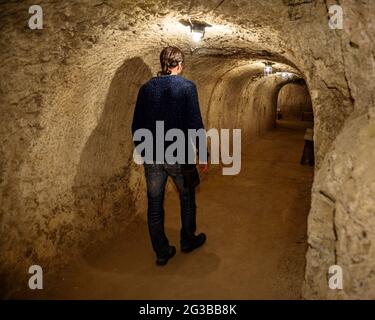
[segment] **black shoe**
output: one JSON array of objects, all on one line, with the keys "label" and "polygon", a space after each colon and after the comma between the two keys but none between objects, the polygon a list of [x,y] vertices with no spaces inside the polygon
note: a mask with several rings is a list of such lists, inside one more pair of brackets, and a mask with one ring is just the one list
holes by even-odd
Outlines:
[{"label": "black shoe", "polygon": [[160,266],[166,265],[169,259],[171,259],[176,253],[176,248],[173,246],[169,246],[167,253],[165,255],[159,256],[157,257],[156,264]]},{"label": "black shoe", "polygon": [[187,253],[192,251],[197,248],[201,246],[205,243],[206,239],[206,235],[203,233],[198,234],[200,235],[194,235],[188,242],[188,244],[181,245],[181,251]]}]

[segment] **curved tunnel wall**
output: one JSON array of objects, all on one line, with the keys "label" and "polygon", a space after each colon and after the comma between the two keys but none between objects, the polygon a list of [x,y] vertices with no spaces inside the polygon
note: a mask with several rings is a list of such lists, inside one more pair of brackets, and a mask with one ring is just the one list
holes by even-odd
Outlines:
[{"label": "curved tunnel wall", "polygon": [[308,91],[306,85],[303,85],[290,83],[290,84],[284,86],[279,92],[278,97],[277,108],[279,108],[284,118],[288,118],[301,119],[302,112],[312,112],[311,98]]},{"label": "curved tunnel wall", "polygon": [[[243,139],[254,138],[262,134],[275,126],[277,99],[278,92],[283,85],[289,82],[278,75],[274,75],[267,77],[263,77],[263,64],[258,61],[242,60],[239,62],[234,59],[209,57],[198,57],[196,62],[192,62],[193,66],[186,71],[187,76],[194,80],[198,85],[200,101],[207,128],[241,128]],[[279,68],[290,68],[290,66],[280,64]]]},{"label": "curved tunnel wall", "polygon": [[[225,98],[220,101],[209,97],[221,96],[220,91],[215,92],[216,84],[226,90],[216,70],[228,71],[237,66],[237,60],[245,55],[252,58],[289,61],[304,75],[311,95],[315,117],[315,138],[317,167],[312,196],[312,207],[309,219],[309,245],[304,296],[310,298],[341,297],[374,297],[374,255],[372,251],[375,241],[373,229],[373,183],[369,179],[374,171],[372,163],[374,110],[373,74],[363,71],[373,69],[374,26],[370,24],[374,10],[372,1],[358,2],[350,0],[344,1],[346,27],[341,32],[327,29],[328,6],[316,1],[294,6],[291,1],[257,2],[256,11],[249,2],[235,1],[226,2],[215,11],[216,1],[196,1],[188,6],[181,0],[167,6],[163,1],[152,1],[140,4],[113,0],[106,3],[65,1],[57,3],[49,2],[43,5],[45,29],[32,31],[25,27],[27,8],[24,3],[2,4],[0,49],[2,76],[0,89],[1,123],[0,171],[1,197],[1,272],[12,284],[26,277],[25,268],[36,261],[46,265],[59,264],[89,243],[89,233],[105,237],[118,219],[126,220],[131,203],[123,204],[124,197],[134,198],[142,192],[141,171],[125,169],[122,163],[130,156],[120,148],[129,144],[128,138],[112,136],[112,132],[119,132],[124,124],[110,119],[124,119],[130,115],[127,107],[134,103],[136,86],[158,70],[158,54],[161,46],[175,44],[190,52],[190,38],[174,27],[179,19],[191,15],[224,27],[218,33],[208,31],[202,46],[213,49],[221,58],[232,57],[236,60],[223,65],[217,64],[211,68],[213,75],[197,71],[205,58],[201,55],[190,71],[201,90],[202,107],[208,116],[216,109],[231,116],[230,111],[249,112],[246,96],[250,99],[256,89],[241,76],[242,89],[234,88],[244,102],[240,109]],[[326,281],[328,266],[339,263],[345,270],[345,290],[339,293],[329,291]],[[214,113],[212,122],[238,126],[246,117],[233,117],[230,121]],[[124,98],[124,110],[120,109],[121,102],[107,95],[111,92]],[[115,160],[103,137],[120,153]],[[101,168],[95,161],[104,160],[107,153],[110,160]],[[116,211],[115,215],[102,216],[108,209]],[[100,170],[100,180],[93,176],[94,170]],[[125,94],[120,83],[132,89]],[[97,155],[94,147],[96,143],[100,146]],[[277,89],[270,99],[275,102]],[[363,67],[354,69],[360,60]],[[84,212],[76,211],[76,207],[85,208]],[[137,63],[126,63],[131,58]],[[205,82],[211,76],[216,80]],[[341,143],[347,139],[353,143]]]}]

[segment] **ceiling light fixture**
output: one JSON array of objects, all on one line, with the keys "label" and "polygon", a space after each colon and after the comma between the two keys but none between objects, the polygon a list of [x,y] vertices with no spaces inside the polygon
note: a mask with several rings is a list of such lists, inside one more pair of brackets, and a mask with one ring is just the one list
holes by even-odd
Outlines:
[{"label": "ceiling light fixture", "polygon": [[213,26],[205,22],[195,20],[191,20],[190,16],[189,18],[188,16],[188,20],[180,20],[180,24],[181,23],[184,25],[189,27],[193,42],[199,42],[204,37],[205,33],[205,29],[208,27],[212,27]]},{"label": "ceiling light fixture", "polygon": [[282,78],[288,80],[286,79],[291,79],[294,75],[293,73],[287,72],[282,72],[281,74]]},{"label": "ceiling light fixture", "polygon": [[191,20],[189,16],[189,18],[190,28],[192,36],[192,38],[194,42],[198,42],[204,37],[205,33],[205,29],[206,27],[210,27],[212,26],[204,22],[194,21]]},{"label": "ceiling light fixture", "polygon": [[264,62],[263,62],[265,66],[264,67],[264,74],[265,78],[266,76],[270,76],[271,75],[273,71],[273,66],[272,68],[273,63],[268,61]]},{"label": "ceiling light fixture", "polygon": [[193,26],[191,30],[192,34],[192,38],[194,42],[199,42],[204,36],[205,32],[204,28],[202,29],[198,28],[194,26]]}]

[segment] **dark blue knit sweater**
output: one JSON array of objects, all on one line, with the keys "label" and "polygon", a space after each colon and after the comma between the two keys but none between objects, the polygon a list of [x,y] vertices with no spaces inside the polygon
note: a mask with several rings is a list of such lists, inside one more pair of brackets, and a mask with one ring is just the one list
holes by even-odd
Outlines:
[{"label": "dark blue knit sweater", "polygon": [[[132,125],[132,131],[133,135],[136,130],[143,128],[148,129],[153,133],[154,141],[154,159],[155,161],[156,133],[156,121],[164,121],[164,129],[166,133],[170,129],[181,129],[185,134],[185,141],[188,129],[204,129],[200,110],[196,85],[191,81],[177,75],[163,75],[152,78],[139,89]],[[165,150],[172,142],[165,142]],[[141,142],[135,142],[136,145]]]}]

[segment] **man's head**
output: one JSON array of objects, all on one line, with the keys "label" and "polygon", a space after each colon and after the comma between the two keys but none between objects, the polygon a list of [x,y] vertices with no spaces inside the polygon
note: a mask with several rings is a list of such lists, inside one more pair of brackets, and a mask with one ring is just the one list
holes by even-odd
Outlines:
[{"label": "man's head", "polygon": [[182,72],[184,60],[184,53],[179,48],[171,46],[164,48],[160,54],[161,72],[158,73],[162,75],[179,74]]}]

